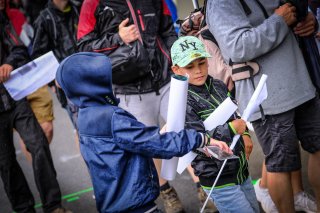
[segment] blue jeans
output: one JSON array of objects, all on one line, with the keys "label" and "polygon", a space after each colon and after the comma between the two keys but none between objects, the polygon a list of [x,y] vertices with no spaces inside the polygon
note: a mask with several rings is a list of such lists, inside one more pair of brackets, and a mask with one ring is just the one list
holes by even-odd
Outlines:
[{"label": "blue jeans", "polygon": [[[259,213],[259,207],[254,188],[251,182],[251,178],[248,178],[242,185],[238,185],[228,186],[221,188],[213,190],[211,197],[220,213]],[[204,189],[204,190],[208,195],[211,190]]]}]

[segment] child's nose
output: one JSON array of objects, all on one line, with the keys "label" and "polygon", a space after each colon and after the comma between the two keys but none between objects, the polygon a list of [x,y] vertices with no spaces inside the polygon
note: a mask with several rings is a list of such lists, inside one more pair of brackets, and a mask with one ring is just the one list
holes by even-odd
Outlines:
[{"label": "child's nose", "polygon": [[195,73],[201,73],[201,70],[198,66],[195,70]]}]

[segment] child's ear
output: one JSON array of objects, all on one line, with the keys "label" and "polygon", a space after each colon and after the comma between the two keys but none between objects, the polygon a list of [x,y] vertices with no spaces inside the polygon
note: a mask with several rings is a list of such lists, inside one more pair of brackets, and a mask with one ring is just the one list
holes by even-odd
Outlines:
[{"label": "child's ear", "polygon": [[174,73],[178,75],[182,75],[181,74],[179,67],[175,65],[174,64],[171,68]]}]

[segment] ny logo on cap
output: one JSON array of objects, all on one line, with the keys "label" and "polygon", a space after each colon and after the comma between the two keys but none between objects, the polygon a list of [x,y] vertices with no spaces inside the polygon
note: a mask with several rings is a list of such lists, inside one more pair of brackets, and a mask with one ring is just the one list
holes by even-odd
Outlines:
[{"label": "ny logo on cap", "polygon": [[185,50],[190,48],[191,45],[193,48],[193,50],[198,50],[198,48],[196,48],[196,42],[187,42],[187,40],[186,40],[182,43],[180,43],[181,49],[182,47],[182,52],[186,51]]}]

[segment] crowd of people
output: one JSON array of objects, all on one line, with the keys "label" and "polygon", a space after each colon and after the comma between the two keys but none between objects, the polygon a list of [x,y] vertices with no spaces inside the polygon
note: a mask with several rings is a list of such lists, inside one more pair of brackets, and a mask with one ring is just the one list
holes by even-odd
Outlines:
[{"label": "crowd of people", "polygon": [[[200,204],[204,204],[210,193],[210,198],[205,207],[205,212],[260,212],[259,203],[266,213],[303,211],[308,212],[320,212],[320,109],[319,90],[311,77],[311,69],[301,43],[306,38],[315,40],[319,25],[314,14],[320,3],[316,0],[309,0],[309,6],[298,1],[264,0],[205,0],[200,28],[201,34],[178,36],[166,0],[20,0],[0,0],[0,159],[0,171],[5,190],[14,212],[35,212],[34,199],[21,168],[16,159],[13,137],[14,129],[20,134],[22,149],[32,165],[44,213],[72,213],[61,205],[61,194],[49,147],[53,137],[53,105],[50,88],[68,113],[73,125],[76,140],[91,177],[98,212],[161,212],[154,202],[160,195],[167,213],[185,212],[176,191],[169,182],[160,176],[161,160],[182,156],[192,150],[198,155],[187,169],[196,186]],[[14,101],[2,83],[9,79],[11,71],[50,51],[54,53],[60,64],[55,81],[42,87],[22,100]],[[248,168],[248,162],[253,146],[249,129],[241,116],[263,73],[267,75],[268,98],[250,118],[265,158],[262,168],[262,177],[253,187]],[[161,129],[167,118],[171,74],[188,77],[189,84],[185,125],[185,129],[177,133],[167,132],[165,126]],[[238,105],[239,111],[235,113],[223,124],[210,131],[206,131],[204,121],[228,96]],[[232,153],[239,158],[228,160],[214,188],[212,188],[223,162],[197,150],[209,145],[218,147],[228,153]],[[301,161],[300,146],[309,153],[308,177],[314,193],[314,197],[304,191],[301,181]],[[115,61],[127,54],[129,58],[133,56],[137,63],[117,65]],[[241,135],[240,140],[232,151],[229,147],[235,135]],[[203,40],[210,37],[213,47]],[[318,50],[315,57],[320,59]]]}]

